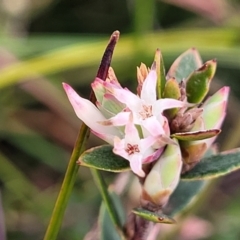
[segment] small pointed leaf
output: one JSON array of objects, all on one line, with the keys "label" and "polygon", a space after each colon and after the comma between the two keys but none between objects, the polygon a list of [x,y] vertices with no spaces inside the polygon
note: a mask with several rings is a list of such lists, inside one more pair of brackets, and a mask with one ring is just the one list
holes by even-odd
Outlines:
[{"label": "small pointed leaf", "polygon": [[151,221],[157,223],[173,224],[177,222],[173,219],[173,218],[162,213],[157,213],[150,211],[146,209],[140,208],[135,208],[131,211],[138,216],[139,216],[149,221]]},{"label": "small pointed leaf", "polygon": [[155,54],[155,58],[154,60],[156,64],[157,78],[157,94],[159,100],[162,96],[162,95],[166,81],[165,72],[164,64],[162,55],[159,49],[158,48]]},{"label": "small pointed leaf", "polygon": [[168,73],[167,75],[169,78],[174,77],[176,78],[177,82],[181,82],[182,80],[187,78],[191,73],[200,67],[201,67],[202,63],[201,57],[200,56],[198,52],[195,48],[191,48],[179,56],[174,62],[170,68]]},{"label": "small pointed leaf", "polygon": [[216,69],[216,60],[212,60],[207,62],[201,67],[190,75],[186,81],[186,88],[187,98],[189,103],[201,103],[207,94],[209,90],[210,83],[212,79],[214,76]]},{"label": "small pointed leaf", "polygon": [[239,169],[240,169],[240,148],[238,148],[233,150],[220,153],[220,154],[204,158],[190,171],[185,173],[181,176],[181,179],[188,180],[195,180],[210,179],[222,176],[230,173]]},{"label": "small pointed leaf", "polygon": [[112,172],[121,172],[130,170],[130,166],[128,161],[121,157],[117,155],[115,155],[112,151],[113,147],[109,145],[104,145],[100,146],[89,149],[82,154],[77,162],[77,164],[88,167]]},{"label": "small pointed leaf", "polygon": [[207,139],[215,136],[219,134],[222,131],[219,129],[209,129],[211,130],[207,130],[191,132],[176,133],[171,135],[172,138],[175,138],[179,140],[186,141],[193,141]]}]

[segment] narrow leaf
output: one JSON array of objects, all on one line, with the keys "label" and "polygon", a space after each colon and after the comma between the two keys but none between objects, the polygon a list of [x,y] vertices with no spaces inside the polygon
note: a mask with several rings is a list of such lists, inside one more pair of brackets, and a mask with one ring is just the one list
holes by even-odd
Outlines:
[{"label": "narrow leaf", "polygon": [[135,214],[149,221],[151,221],[157,223],[173,224],[177,222],[173,219],[173,218],[162,213],[160,213],[152,212],[146,209],[140,208],[135,208],[131,211]]},{"label": "narrow leaf", "polygon": [[154,59],[156,64],[157,78],[157,92],[158,98],[159,100],[162,96],[164,89],[165,84],[166,82],[165,71],[163,58],[161,53],[159,49],[158,48],[155,54],[155,59]]},{"label": "narrow leaf", "polygon": [[167,73],[168,78],[175,77],[178,82],[182,81],[182,80],[187,78],[191,73],[200,67],[201,67],[202,63],[201,57],[200,56],[198,52],[195,48],[191,48],[179,56],[174,62],[170,68],[168,74]]},{"label": "narrow leaf", "polygon": [[216,60],[212,60],[207,62],[201,67],[190,75],[186,81],[186,90],[188,102],[193,103],[201,103],[207,94],[209,90],[210,83],[212,79],[214,76],[216,69]]},{"label": "narrow leaf", "polygon": [[104,145],[100,146],[89,149],[82,154],[77,162],[77,164],[88,167],[112,172],[121,172],[130,170],[130,166],[128,161],[121,157],[117,155],[115,155],[112,151],[113,147],[109,145]]},{"label": "narrow leaf", "polygon": [[181,176],[181,179],[188,180],[196,180],[209,179],[219,177],[230,173],[239,169],[240,167],[240,148],[238,148],[233,150],[220,153],[220,154],[204,158],[190,171],[185,173]]},{"label": "narrow leaf", "polygon": [[[113,224],[105,205],[103,201],[100,208],[99,221],[100,235],[100,239],[105,240],[105,239],[118,240],[122,240],[117,230]],[[110,195],[113,203],[120,219],[122,225],[123,227],[126,218],[124,209],[122,205],[121,201],[118,195],[113,192],[110,192]]]},{"label": "narrow leaf", "polygon": [[168,215],[173,216],[189,207],[189,205],[193,204],[196,195],[203,191],[207,186],[207,181],[180,181],[178,186],[177,188],[171,196],[169,201],[167,205],[164,210]]},{"label": "narrow leaf", "polygon": [[186,141],[193,141],[207,139],[215,136],[217,135],[222,131],[219,129],[210,129],[212,130],[207,130],[191,132],[176,133],[171,135],[172,138],[175,138],[179,140]]}]

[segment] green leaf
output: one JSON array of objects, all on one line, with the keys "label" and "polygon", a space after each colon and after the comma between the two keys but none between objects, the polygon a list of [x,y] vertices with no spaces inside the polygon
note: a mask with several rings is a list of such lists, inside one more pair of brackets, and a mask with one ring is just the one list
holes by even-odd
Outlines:
[{"label": "green leaf", "polygon": [[104,145],[100,146],[89,149],[82,154],[77,162],[80,165],[92,168],[100,169],[101,170],[113,172],[121,172],[130,170],[130,166],[128,161],[123,158],[119,156],[114,154],[112,151],[113,147],[109,145]]},{"label": "green leaf", "polygon": [[240,148],[238,148],[233,150],[220,153],[220,154],[204,158],[190,171],[185,173],[181,176],[181,179],[188,180],[196,180],[209,179],[219,177],[227,174],[237,170],[240,168]]},{"label": "green leaf", "polygon": [[[171,78],[166,81],[166,82],[163,94],[163,98],[167,98],[180,99],[181,95],[180,88],[178,83],[175,78]],[[175,116],[178,110],[178,108],[175,108],[171,109],[165,110],[165,115],[166,113],[168,117],[171,118]]]},{"label": "green leaf", "polygon": [[170,98],[177,99],[177,100],[181,97],[181,93],[180,90],[179,85],[175,78],[171,78],[167,80],[165,86],[163,96],[165,98]]},{"label": "green leaf", "polygon": [[158,98],[159,100],[162,96],[164,89],[166,81],[165,72],[164,63],[162,55],[159,49],[157,49],[155,56],[156,69],[157,73],[157,90]]},{"label": "green leaf", "polygon": [[216,64],[217,66],[216,60],[212,60],[207,62],[202,66],[202,67],[195,71],[190,75],[186,81],[186,90],[188,102],[193,103],[201,103],[207,94],[209,90],[210,83],[212,79],[214,76],[216,69]]},{"label": "green leaf", "polygon": [[217,135],[222,131],[218,129],[211,129],[209,130],[198,131],[192,132],[176,133],[171,135],[172,138],[175,138],[179,140],[186,141],[193,141],[207,139],[213,137]]},{"label": "green leaf", "polygon": [[198,52],[195,48],[191,48],[179,56],[174,62],[170,68],[168,74],[166,75],[170,78],[174,78],[173,77],[179,82],[188,77],[191,73],[197,69],[202,65],[202,61],[200,56]]},{"label": "green leaf", "polygon": [[[100,239],[105,240],[122,240],[115,227],[109,215],[105,205],[103,201],[100,208],[99,221],[99,227],[101,230],[100,235]],[[126,218],[124,209],[123,208],[121,201],[118,195],[113,192],[110,192],[110,196],[117,212],[119,216],[122,225],[123,227]]]},{"label": "green leaf", "polygon": [[167,205],[163,212],[165,212],[171,216],[173,216],[182,211],[191,204],[193,204],[196,195],[203,191],[207,186],[208,181],[180,181],[178,186],[174,192],[171,196]]},{"label": "green leaf", "polygon": [[162,213],[158,213],[152,212],[146,209],[140,208],[135,208],[131,211],[138,216],[139,216],[149,221],[151,221],[157,223],[173,224],[177,222],[173,219],[173,218],[166,215]]}]

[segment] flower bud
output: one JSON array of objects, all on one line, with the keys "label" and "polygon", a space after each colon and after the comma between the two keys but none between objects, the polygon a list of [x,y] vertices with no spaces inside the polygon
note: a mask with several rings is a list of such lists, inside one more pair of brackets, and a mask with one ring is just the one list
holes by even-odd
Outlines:
[{"label": "flower bud", "polygon": [[173,192],[178,184],[180,177],[181,170],[182,166],[182,161],[180,149],[177,140],[173,140],[177,143],[175,144],[168,144],[164,152],[161,156],[157,161],[147,176],[143,185],[142,199],[151,203],[158,206],[162,206],[166,204],[170,196]]}]

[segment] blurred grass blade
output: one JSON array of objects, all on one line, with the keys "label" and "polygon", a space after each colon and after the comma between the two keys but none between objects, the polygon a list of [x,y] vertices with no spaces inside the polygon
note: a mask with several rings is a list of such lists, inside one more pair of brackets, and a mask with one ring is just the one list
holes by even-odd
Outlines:
[{"label": "blurred grass blade", "polygon": [[[195,47],[201,51],[202,56],[212,58],[212,55],[218,59],[219,64],[224,64],[227,66],[239,68],[240,64],[240,56],[239,41],[238,41],[235,29],[224,29],[212,28],[210,29],[192,29],[177,31],[172,30],[159,33],[146,34],[142,37],[141,41],[149,43],[147,47],[144,45],[141,50],[146,53],[147,56],[152,56],[158,46],[162,50],[164,59],[166,59],[165,56],[175,56],[188,48],[194,43]],[[45,75],[65,71],[70,69],[97,65],[106,42],[98,39],[96,42],[72,45],[61,49],[46,53],[41,56],[30,59],[23,62],[14,64],[5,68],[0,71],[0,88],[23,81],[24,78],[37,76],[35,74]],[[133,34],[128,36],[122,36],[114,55],[114,62],[123,61],[127,64],[134,58],[139,50],[140,49],[135,47],[135,39]],[[171,39],[177,39],[177,43]]]},{"label": "blurred grass blade", "polygon": [[6,139],[11,143],[26,153],[50,167],[61,172],[65,170],[67,162],[66,161],[68,153],[63,150],[63,149],[52,143],[46,140],[46,139],[39,135],[35,134],[27,134],[13,133],[9,133],[5,135],[5,139]]}]

